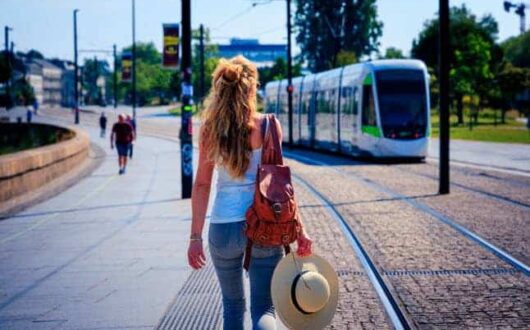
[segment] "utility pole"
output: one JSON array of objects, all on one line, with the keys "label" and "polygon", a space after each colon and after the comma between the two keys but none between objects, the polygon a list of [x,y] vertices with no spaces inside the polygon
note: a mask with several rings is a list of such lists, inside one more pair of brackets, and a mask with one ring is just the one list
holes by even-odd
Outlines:
[{"label": "utility pole", "polygon": [[439,157],[439,194],[448,194],[450,191],[450,184],[449,177],[450,173],[449,164],[449,82],[450,56],[451,52],[449,38],[449,22],[450,18],[449,5],[449,0],[439,0],[439,20],[440,24],[439,41],[439,89],[440,135],[439,142],[440,146]]},{"label": "utility pole", "polygon": [[9,31],[13,29],[5,25],[4,33],[5,31],[5,55],[7,63],[8,71],[8,77],[6,81],[6,89],[5,87],[6,95],[6,109],[12,108],[11,107],[11,103],[12,103],[10,87],[11,83],[11,76],[12,72],[11,67],[11,54],[9,50]]},{"label": "utility pole", "polygon": [[132,49],[132,101],[133,119],[137,120],[136,119],[136,86],[136,54],[135,31],[135,0],[132,0],[132,42],[133,40]]},{"label": "utility pole", "polygon": [[200,100],[201,106],[203,101],[205,93],[205,82],[204,61],[204,30],[203,24],[200,24],[200,42],[199,46],[200,52]]},{"label": "utility pole", "polygon": [[117,108],[117,59],[116,44],[114,44],[113,47],[114,72],[113,73],[113,88],[114,104],[114,108]]},{"label": "utility pole", "polygon": [[526,15],[525,11],[529,6],[530,8],[530,3],[526,3],[526,4],[522,2],[518,4],[508,1],[504,1],[503,5],[506,12],[510,12],[510,9],[513,8],[515,9],[514,13],[519,16],[520,20],[520,34],[524,34],[526,30]]},{"label": "utility pole", "polygon": [[79,83],[78,81],[79,77],[78,60],[78,56],[77,33],[77,15],[78,9],[75,9],[73,13],[74,25],[74,94],[75,102],[74,106],[75,116],[75,124],[79,124],[80,119],[79,116]]},{"label": "utility pole", "polygon": [[192,73],[191,60],[191,7],[190,0],[181,0],[182,25],[182,50],[181,69],[183,81],[182,84],[182,105],[181,126],[179,135],[181,152],[181,172],[182,194],[183,199],[191,198],[193,174],[193,165],[192,158],[193,154],[192,137],[192,110],[193,90],[191,82]]},{"label": "utility pole", "polygon": [[291,42],[291,0],[287,0],[287,62],[287,74],[288,84],[287,88],[288,98],[288,125],[289,131],[288,138],[290,147],[293,147],[294,143],[293,142],[293,97],[292,74],[292,65]]}]

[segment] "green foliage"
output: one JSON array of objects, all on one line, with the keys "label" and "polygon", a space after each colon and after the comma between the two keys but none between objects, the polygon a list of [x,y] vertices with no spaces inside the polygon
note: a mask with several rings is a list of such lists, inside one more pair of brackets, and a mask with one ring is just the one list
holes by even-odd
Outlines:
[{"label": "green foliage", "polygon": [[33,103],[35,99],[34,92],[32,86],[28,83],[26,79],[21,78],[14,82],[12,89],[12,94],[14,98],[19,105],[29,105]]},{"label": "green foliage", "polygon": [[386,49],[385,54],[382,58],[385,59],[404,59],[405,57],[400,49],[394,47],[390,47]]},{"label": "green foliage", "polygon": [[200,29],[192,30],[192,37],[195,41],[194,55],[192,65],[193,74],[192,81],[193,79],[194,95],[196,100],[202,100],[208,93],[211,87],[211,77],[219,61],[218,54],[218,49],[217,45],[211,45],[210,30],[206,28],[204,30],[204,95],[201,95],[200,84],[200,50],[199,46],[200,38]]},{"label": "green foliage", "polygon": [[352,51],[341,50],[337,55],[336,66],[336,67],[340,67],[352,64],[358,63],[358,59],[355,53]]},{"label": "green foliage", "polygon": [[[176,70],[163,68],[161,65],[162,57],[152,42],[148,43],[140,42],[136,44],[136,80],[137,102],[140,106],[147,104],[167,104],[173,97],[177,96],[180,89],[180,78],[178,69]],[[124,99],[126,103],[132,102],[132,83],[126,83],[121,81],[121,62],[117,64],[118,73],[118,99]],[[133,46],[128,46],[122,51],[131,51]],[[107,80],[112,82],[112,78],[108,76]],[[111,91],[112,83],[107,90]]]},{"label": "green foliage", "polygon": [[523,34],[517,37],[511,38],[502,43],[502,47],[504,51],[506,59],[516,66],[521,67],[530,68],[530,31],[528,31]]},{"label": "green foliage", "polygon": [[86,92],[85,97],[85,104],[101,104],[103,101],[102,96],[103,98],[102,90],[103,86],[98,86],[98,80],[105,79],[104,77],[108,75],[110,71],[108,62],[105,60],[99,60],[95,58],[93,59],[86,59],[83,66],[82,74],[83,88]]},{"label": "green foliage", "polygon": [[32,59],[44,59],[44,58],[43,54],[38,51],[34,49],[32,49],[25,54],[27,58],[31,60]]},{"label": "green foliage", "polygon": [[[457,111],[459,122],[463,124],[463,96],[468,95],[478,95],[480,100],[479,105],[487,100],[493,88],[493,80],[502,60],[502,52],[495,42],[498,31],[498,24],[490,14],[478,19],[464,4],[460,7],[452,7],[450,14],[450,44],[453,52],[450,60],[451,95],[457,103]],[[425,22],[424,28],[413,42],[411,53],[412,57],[423,60],[432,71],[438,73],[438,44],[439,22],[437,18]]]},{"label": "green foliage", "polygon": [[[287,63],[285,59],[281,57],[278,57],[272,67],[264,67],[258,69],[259,75],[260,85],[263,87],[270,81],[286,79],[287,77]],[[293,77],[300,76],[301,74],[301,64],[296,62],[293,66]]]},{"label": "green foliage", "polygon": [[298,0],[294,21],[297,32],[296,40],[302,50],[300,58],[308,63],[309,68],[316,72],[326,70],[337,66],[338,54],[343,50],[353,52],[358,60],[362,55],[367,55],[377,50],[379,45],[378,41],[382,34],[382,22],[377,20],[377,11],[376,0]]}]

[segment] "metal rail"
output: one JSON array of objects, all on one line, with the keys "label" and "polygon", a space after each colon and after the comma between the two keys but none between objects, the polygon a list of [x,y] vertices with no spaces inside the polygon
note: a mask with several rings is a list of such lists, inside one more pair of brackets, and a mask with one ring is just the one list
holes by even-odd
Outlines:
[{"label": "metal rail", "polygon": [[295,159],[299,159],[312,164],[327,166],[348,179],[352,179],[369,186],[375,190],[390,196],[401,200],[424,213],[426,213],[443,223],[451,227],[498,257],[502,260],[511,265],[522,272],[526,275],[530,275],[530,267],[501,248],[491,243],[474,232],[459,224],[454,220],[446,216],[424,204],[411,199],[406,196],[373,181],[358,175],[355,177],[349,173],[331,166],[329,166],[330,164],[303,156],[284,151],[284,155]]},{"label": "metal rail", "polygon": [[411,328],[405,316],[399,307],[399,305],[393,297],[390,291],[374,263],[366,251],[353,231],[342,216],[329,200],[307,182],[298,175],[293,174],[294,179],[303,186],[315,196],[323,205],[328,211],[332,218],[336,221],[349,242],[352,246],[377,294],[395,330],[396,329],[409,329]]}]

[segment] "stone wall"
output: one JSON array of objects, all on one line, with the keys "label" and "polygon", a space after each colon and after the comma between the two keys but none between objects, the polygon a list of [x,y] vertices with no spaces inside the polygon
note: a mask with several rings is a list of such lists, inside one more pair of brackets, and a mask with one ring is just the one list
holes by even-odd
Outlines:
[{"label": "stone wall", "polygon": [[11,199],[37,189],[49,182],[79,166],[87,159],[90,146],[90,141],[87,134],[77,129],[68,128],[75,133],[71,139],[54,144],[14,153],[0,156],[0,204],[4,203]]}]

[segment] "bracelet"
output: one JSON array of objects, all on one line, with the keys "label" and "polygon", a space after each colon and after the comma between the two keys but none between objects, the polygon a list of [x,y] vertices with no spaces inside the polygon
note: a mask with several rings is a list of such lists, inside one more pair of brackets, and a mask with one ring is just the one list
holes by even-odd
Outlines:
[{"label": "bracelet", "polygon": [[202,241],[202,238],[200,234],[191,234],[190,237],[190,241]]}]

